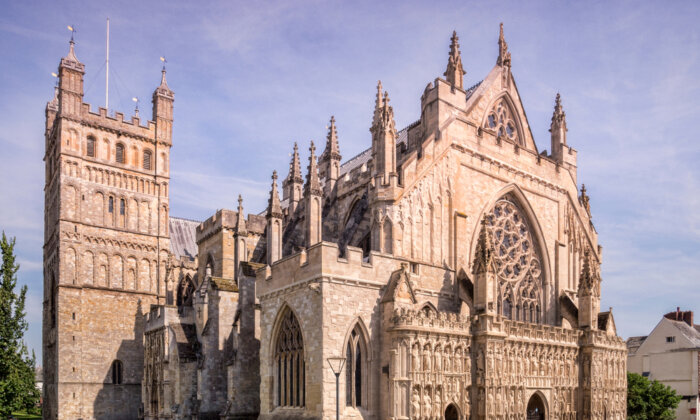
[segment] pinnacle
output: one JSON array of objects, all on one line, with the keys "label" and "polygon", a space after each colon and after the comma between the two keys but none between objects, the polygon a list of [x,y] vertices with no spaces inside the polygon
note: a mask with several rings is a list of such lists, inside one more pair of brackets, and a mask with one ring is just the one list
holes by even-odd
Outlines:
[{"label": "pinnacle", "polygon": [[277,189],[277,182],[278,176],[276,170],[274,170],[272,176],[272,180],[270,196],[268,204],[268,210],[267,214],[268,218],[271,217],[281,217],[282,212],[281,209],[279,197]]},{"label": "pinnacle", "polygon": [[325,158],[329,159],[339,156],[339,148],[337,134],[337,130],[335,124],[335,120],[334,116],[331,116],[330,123],[327,136],[326,148],[321,158]]},{"label": "pinnacle", "polygon": [[444,72],[447,82],[454,86],[461,88],[463,87],[463,79],[465,72],[462,64],[461,55],[459,48],[459,39],[455,30],[451,38],[450,51],[446,71]]},{"label": "pinnacle", "polygon": [[305,186],[305,194],[311,194],[320,195],[320,182],[318,173],[316,157],[315,152],[316,148],[313,141],[311,141],[309,150],[310,150],[309,162],[308,169],[307,178]]},{"label": "pinnacle", "polygon": [[511,56],[508,50],[508,46],[505,40],[503,27],[503,23],[501,21],[500,26],[500,30],[498,43],[499,45],[499,54],[497,64],[503,66],[510,66],[511,62]]},{"label": "pinnacle", "polygon": [[291,159],[290,166],[289,174],[286,182],[301,182],[302,179],[301,174],[301,169],[297,142],[294,143],[292,161]]}]

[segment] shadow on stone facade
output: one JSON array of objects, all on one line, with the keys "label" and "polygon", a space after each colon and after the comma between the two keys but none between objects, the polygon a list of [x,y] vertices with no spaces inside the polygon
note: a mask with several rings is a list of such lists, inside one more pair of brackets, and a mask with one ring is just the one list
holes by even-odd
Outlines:
[{"label": "shadow on stone facade", "polygon": [[[141,386],[143,367],[143,337],[145,321],[140,299],[134,319],[134,338],[130,340],[123,340],[117,352],[115,360],[121,361],[122,370],[120,375],[113,372],[114,364],[105,375],[102,388],[97,394],[93,407],[94,418],[108,420],[133,420],[139,418],[141,403]],[[114,379],[121,379],[121,383],[114,383]]]}]

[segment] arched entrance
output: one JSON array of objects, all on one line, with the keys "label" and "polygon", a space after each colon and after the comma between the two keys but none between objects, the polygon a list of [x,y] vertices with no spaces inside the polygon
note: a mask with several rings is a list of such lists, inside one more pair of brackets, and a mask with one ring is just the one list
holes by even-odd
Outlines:
[{"label": "arched entrance", "polygon": [[546,420],[545,411],[545,406],[543,401],[541,397],[538,393],[534,393],[530,399],[527,406],[527,420]]},{"label": "arched entrance", "polygon": [[444,419],[447,420],[459,420],[459,413],[457,407],[453,404],[449,404],[446,409]]}]

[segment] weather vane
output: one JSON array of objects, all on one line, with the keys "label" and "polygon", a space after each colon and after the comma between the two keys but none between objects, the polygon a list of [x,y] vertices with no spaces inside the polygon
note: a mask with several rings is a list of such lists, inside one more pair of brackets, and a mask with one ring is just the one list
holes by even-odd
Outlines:
[{"label": "weather vane", "polygon": [[74,40],[74,36],[75,32],[77,32],[74,25],[68,25],[67,27],[71,32],[71,42],[75,41]]},{"label": "weather vane", "polygon": [[163,70],[167,69],[166,68],[165,65],[167,62],[166,58],[163,55],[162,57],[161,55],[160,60],[163,64]]}]

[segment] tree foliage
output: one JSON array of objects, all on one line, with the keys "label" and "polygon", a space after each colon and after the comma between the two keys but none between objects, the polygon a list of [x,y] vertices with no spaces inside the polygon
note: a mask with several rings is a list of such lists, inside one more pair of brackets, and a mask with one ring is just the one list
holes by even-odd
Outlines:
[{"label": "tree foliage", "polygon": [[19,268],[15,261],[14,249],[15,239],[8,240],[4,232],[0,241],[0,250],[2,254],[2,265],[0,269],[0,417],[5,418],[13,411],[20,410],[33,410],[39,398],[39,393],[35,385],[35,359],[33,354],[29,357],[23,337],[28,325],[25,319],[25,305],[27,286],[23,286],[18,295],[15,290],[17,279],[16,274]]},{"label": "tree foliage", "polygon": [[635,420],[671,420],[675,419],[675,411],[681,399],[673,389],[655,380],[651,381],[645,377],[635,373],[627,372],[628,390],[628,395],[627,399],[628,411],[628,419]]}]

